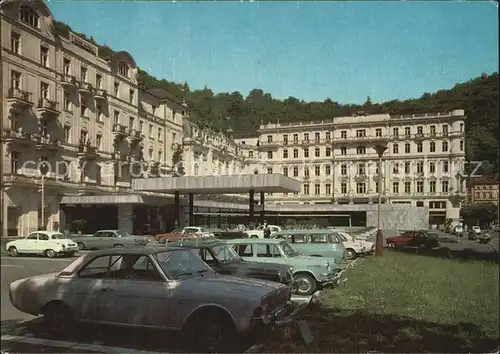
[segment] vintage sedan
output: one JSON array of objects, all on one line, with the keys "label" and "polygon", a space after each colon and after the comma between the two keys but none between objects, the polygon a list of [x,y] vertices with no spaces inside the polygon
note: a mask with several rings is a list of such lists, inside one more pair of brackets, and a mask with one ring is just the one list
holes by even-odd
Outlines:
[{"label": "vintage sedan", "polygon": [[310,230],[283,230],[272,235],[271,238],[284,239],[290,242],[294,248],[302,254],[307,256],[324,257],[333,258],[338,265],[344,263],[346,256],[346,248],[336,233],[328,229],[312,229]]},{"label": "vintage sedan", "polygon": [[440,246],[439,240],[435,236],[423,231],[407,231],[402,234],[394,237],[387,238],[386,243],[388,247],[397,248],[416,248],[419,250],[429,250]]},{"label": "vintage sedan", "polygon": [[227,241],[244,260],[262,263],[278,263],[286,265],[293,268],[292,272],[296,285],[296,293],[305,296],[311,295],[323,286],[332,285],[336,284],[340,278],[341,272],[345,269],[344,265],[338,265],[326,258],[303,256],[292,247],[289,242],[279,239],[270,239],[248,238]]},{"label": "vintage sedan", "polygon": [[194,238],[203,237],[214,237],[214,229],[207,229],[200,227],[195,227],[188,226],[181,229],[176,229],[169,233],[164,233],[155,235],[156,240],[161,243],[166,243],[172,240],[180,240],[186,237]]},{"label": "vintage sedan", "polygon": [[91,252],[79,258],[59,273],[36,276],[15,281],[9,285],[9,298],[13,306],[23,312],[33,315],[43,314],[48,327],[60,332],[68,329],[76,321],[181,331],[187,342],[195,345],[193,351],[237,350],[230,345],[242,341],[235,340],[235,336],[245,337],[264,332],[270,326],[278,325],[288,320],[291,292],[289,288],[279,283],[253,279],[246,279],[216,274],[212,269],[191,251],[185,248],[140,247],[136,248],[109,249]]},{"label": "vintage sedan", "polygon": [[294,289],[294,283],[292,274],[293,268],[286,265],[275,263],[261,263],[245,261],[224,241],[210,238],[202,239],[187,240],[168,244],[171,247],[184,247],[193,250],[206,263],[219,274],[232,275],[247,278],[254,278],[278,282],[282,283]]},{"label": "vintage sedan", "polygon": [[64,235],[57,231],[37,231],[30,233],[26,238],[11,241],[6,244],[6,249],[11,257],[15,257],[24,254],[37,254],[52,258],[56,257],[59,255],[73,256],[78,250],[77,244],[73,240],[69,239]]},{"label": "vintage sedan", "polygon": [[141,236],[131,236],[128,232],[121,230],[98,230],[93,235],[87,236],[76,236],[74,239],[80,250],[93,250],[97,249],[130,247],[145,246],[148,242],[147,237]]}]

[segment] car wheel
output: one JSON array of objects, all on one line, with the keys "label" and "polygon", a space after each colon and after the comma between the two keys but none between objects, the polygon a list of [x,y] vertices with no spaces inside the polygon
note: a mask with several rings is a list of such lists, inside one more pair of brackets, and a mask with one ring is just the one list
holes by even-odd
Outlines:
[{"label": "car wheel", "polygon": [[43,315],[43,321],[46,326],[46,329],[54,333],[61,334],[65,334],[69,333],[73,325],[73,316],[69,307],[62,303],[56,302],[58,303],[52,303],[47,305],[45,309],[42,311]]},{"label": "car wheel", "polygon": [[357,257],[357,253],[352,249],[346,249],[346,256],[348,260],[352,260],[356,258]]},{"label": "car wheel", "polygon": [[112,247],[117,248],[122,248],[125,246],[121,244],[116,244]]},{"label": "car wheel", "polygon": [[81,250],[85,250],[86,248],[85,244],[82,242],[77,242],[78,249]]},{"label": "car wheel", "polygon": [[297,295],[301,295],[306,296],[312,295],[317,289],[317,285],[316,281],[311,275],[303,273],[299,273],[299,274],[294,275],[294,280],[296,284],[296,291]]},{"label": "car wheel", "polygon": [[12,246],[11,246],[8,251],[9,251],[9,255],[12,257],[16,257],[19,256],[19,253],[16,247]]},{"label": "car wheel", "polygon": [[54,250],[50,249],[49,249],[44,252],[44,253],[46,257],[50,258],[54,258],[58,255],[57,254]]},{"label": "car wheel", "polygon": [[209,310],[202,310],[189,319],[187,343],[192,343],[193,349],[199,352],[217,353],[218,352],[233,352],[233,347],[235,340],[236,330],[232,319],[226,313],[221,310]]}]

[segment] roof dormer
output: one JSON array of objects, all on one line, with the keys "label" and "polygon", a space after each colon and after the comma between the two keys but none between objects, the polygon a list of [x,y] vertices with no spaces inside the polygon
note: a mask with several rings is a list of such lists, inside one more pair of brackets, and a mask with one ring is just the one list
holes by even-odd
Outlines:
[{"label": "roof dormer", "polygon": [[119,52],[114,52],[110,59],[110,63],[112,70],[118,75],[128,79],[134,82],[134,83],[138,83],[138,71],[136,63],[132,56],[126,51]]}]

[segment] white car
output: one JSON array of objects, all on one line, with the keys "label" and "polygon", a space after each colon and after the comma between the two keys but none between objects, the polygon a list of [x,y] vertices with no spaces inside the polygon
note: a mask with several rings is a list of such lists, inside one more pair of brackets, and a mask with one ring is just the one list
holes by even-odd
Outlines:
[{"label": "white car", "polygon": [[193,235],[197,237],[213,237],[215,236],[213,232],[208,231],[205,229],[201,227],[191,226],[187,226],[182,229],[181,233],[184,234]]},{"label": "white car", "polygon": [[478,226],[472,226],[472,231],[476,234],[480,234],[481,232],[481,228]]},{"label": "white car", "polygon": [[36,231],[29,234],[26,238],[17,240],[11,241],[6,244],[6,249],[11,257],[15,257],[24,254],[38,254],[53,258],[59,255],[73,256],[78,250],[78,246],[73,240],[66,238],[66,236],[59,232],[55,231]]},{"label": "white car", "polygon": [[[367,253],[371,251],[371,246],[373,246],[373,243],[366,241],[362,241],[355,238],[350,234],[346,232],[336,232],[336,233],[342,241],[346,250],[346,257],[349,259],[353,259],[357,258],[360,254]],[[369,249],[365,248],[365,243],[370,243],[371,245]]]},{"label": "white car", "polygon": [[[249,238],[264,238],[264,226],[262,225],[255,229],[256,230],[251,230],[245,231],[247,234]],[[272,225],[267,225],[270,230],[272,235],[275,233],[282,231],[282,229],[280,226]]]}]

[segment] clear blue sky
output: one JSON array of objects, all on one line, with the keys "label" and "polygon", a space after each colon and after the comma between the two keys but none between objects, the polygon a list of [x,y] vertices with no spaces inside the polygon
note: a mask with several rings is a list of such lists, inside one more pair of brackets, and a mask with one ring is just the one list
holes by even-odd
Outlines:
[{"label": "clear blue sky", "polygon": [[132,2],[50,1],[48,5],[56,19],[70,25],[74,30],[94,37],[98,43],[108,45],[115,50],[127,50],[135,59],[139,67],[157,77],[177,82],[187,81],[192,89],[208,87],[215,92],[241,91],[244,96],[253,88],[260,88],[278,98],[293,96],[306,100],[323,100],[328,97],[341,103],[363,103],[368,95],[373,102],[419,97],[424,93],[452,87],[455,83],[466,81],[485,72],[489,74],[498,70],[498,10],[495,2],[382,2],[174,2]]}]

